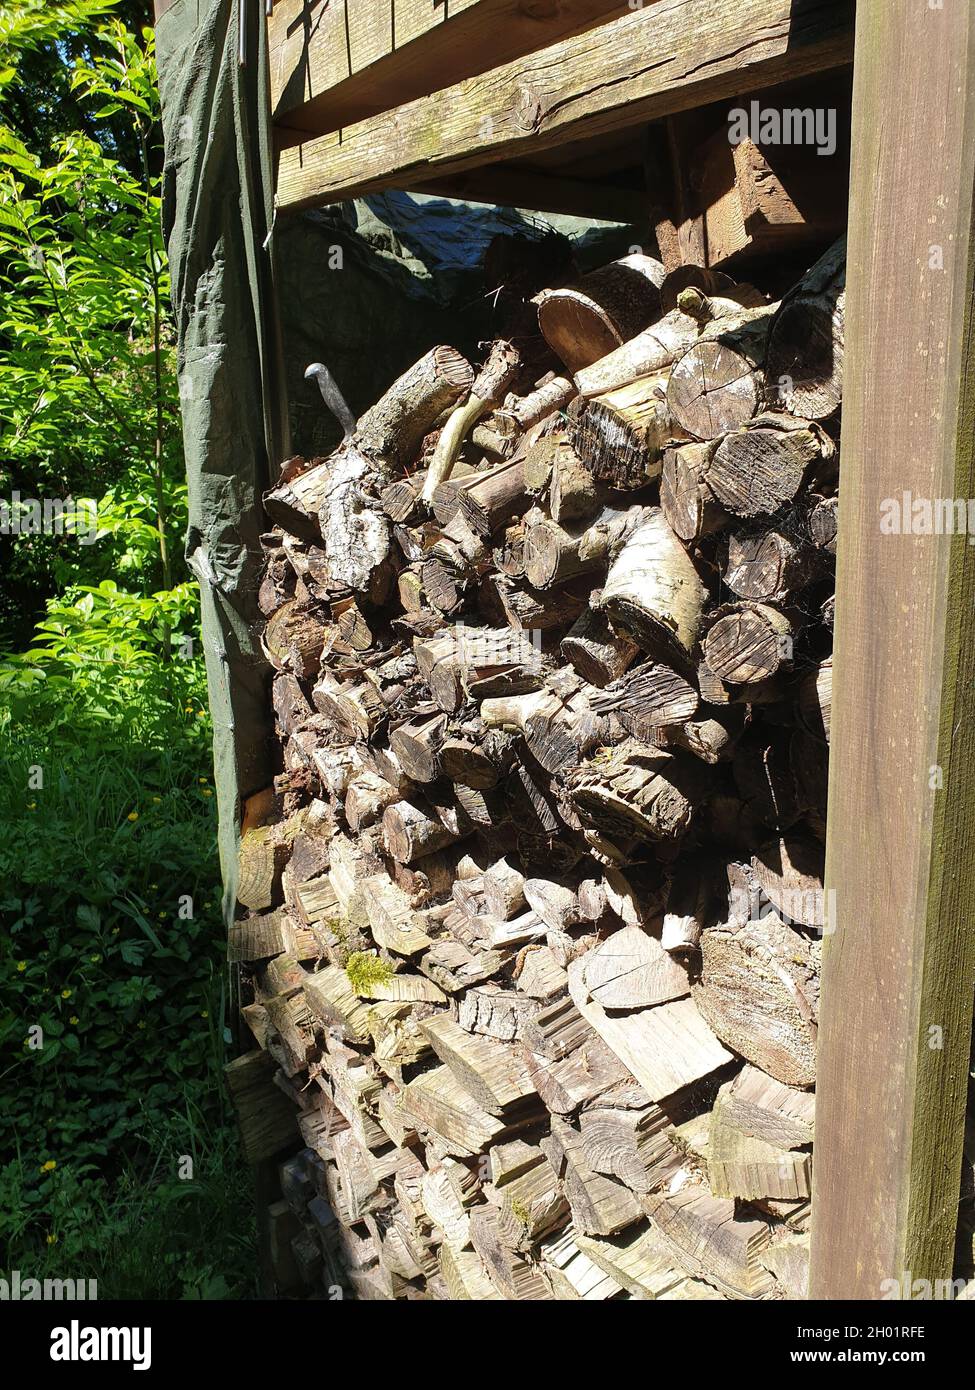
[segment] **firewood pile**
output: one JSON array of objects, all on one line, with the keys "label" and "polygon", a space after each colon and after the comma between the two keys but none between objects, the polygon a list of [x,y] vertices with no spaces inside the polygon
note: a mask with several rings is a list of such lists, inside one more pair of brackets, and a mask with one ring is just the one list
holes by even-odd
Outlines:
[{"label": "firewood pile", "polygon": [[434,347],[355,422],[325,366],[310,367],[345,434],[329,459],[290,459],[267,497],[266,573],[260,593],[282,771],[245,821],[231,951],[253,993],[242,1010],[259,1048],[234,1064],[256,1155],[283,1144],[296,1113],[300,1139],[280,1170],[290,1258],[306,1281],[342,1284],[363,1299],[753,1299],[802,1297],[806,1275],[825,827],[845,246],[838,242],[778,304],[722,274],[632,256],[567,285],[533,294],[530,327],[487,346],[479,370],[449,346]]}]

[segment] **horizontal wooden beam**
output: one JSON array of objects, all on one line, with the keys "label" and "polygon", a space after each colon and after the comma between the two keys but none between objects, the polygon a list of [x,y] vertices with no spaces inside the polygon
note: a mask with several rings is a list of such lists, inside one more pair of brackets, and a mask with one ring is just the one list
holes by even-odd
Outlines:
[{"label": "horizontal wooden beam", "polygon": [[975,970],[975,548],[972,534],[920,534],[911,502],[975,497],[975,10],[969,5],[888,4],[888,0],[858,0],[855,58],[835,647],[826,875],[835,900],[835,929],[825,940],[819,1040],[810,1291],[813,1299],[870,1300],[925,1295],[908,1284],[950,1278],[958,1209]]},{"label": "horizontal wooden beam", "polygon": [[645,191],[592,181],[563,177],[537,170],[498,165],[488,165],[418,185],[413,191],[499,206],[507,206],[545,213],[560,213],[619,223],[646,224],[649,216],[649,202]]},{"label": "horizontal wooden beam", "polygon": [[278,0],[268,24],[272,111],[288,144],[298,137],[298,131],[321,133],[334,130],[450,85],[619,15],[619,0],[469,0]]},{"label": "horizontal wooden beam", "polygon": [[852,56],[852,0],[739,0],[702,4],[700,0],[659,0],[653,5],[624,14],[616,20],[391,111],[281,152],[276,200],[283,211],[345,199],[385,187],[408,187],[479,165],[509,158],[525,158],[563,143],[598,135],[846,63]]}]

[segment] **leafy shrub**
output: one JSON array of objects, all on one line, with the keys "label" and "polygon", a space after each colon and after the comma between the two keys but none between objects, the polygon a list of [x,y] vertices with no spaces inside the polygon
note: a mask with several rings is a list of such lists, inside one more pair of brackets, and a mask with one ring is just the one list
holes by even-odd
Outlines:
[{"label": "leafy shrub", "polygon": [[[23,724],[14,738],[7,729],[0,782],[0,916],[5,924],[0,944],[0,1046],[6,1080],[4,1143],[0,1172],[0,1233],[20,1251],[20,1267],[34,1271],[52,1239],[63,1267],[70,1254],[97,1272],[109,1262],[111,1230],[142,1211],[135,1227],[143,1254],[149,1231],[163,1229],[144,1213],[157,1202],[195,1205],[206,1215],[214,1189],[227,1185],[225,1167],[238,1164],[220,1076],[229,1041],[222,967],[223,938],[214,837],[214,798],[192,738],[165,751],[119,740],[115,746],[61,742],[56,753]],[[81,1217],[110,1213],[109,1232]],[[191,1158],[194,1181],[182,1181],[180,1164]],[[239,1241],[240,1220],[222,1238]]]},{"label": "leafy shrub", "polygon": [[4,0],[0,19],[0,497],[97,499],[97,545],[39,533],[0,538],[0,631],[10,651],[0,655],[0,1065],[4,1080],[4,1123],[0,1139],[0,1270],[98,1280],[99,1296],[181,1298],[246,1296],[254,1292],[253,1205],[220,1075],[229,1043],[205,682],[198,641],[199,595],[179,552],[186,514],[173,334],[168,322],[168,272],[160,233],[161,144],[151,28],[134,34],[116,18],[117,0]]},{"label": "leafy shrub", "polygon": [[27,721],[34,730],[50,729],[72,744],[102,730],[124,744],[135,738],[162,748],[170,745],[177,728],[180,741],[188,741],[205,757],[209,730],[197,723],[205,708],[205,677],[198,651],[198,592],[194,583],[146,596],[124,592],[114,581],[104,580],[97,586],[79,585],[47,603],[47,617],[37,625],[30,649],[0,660],[0,694],[9,728]]}]

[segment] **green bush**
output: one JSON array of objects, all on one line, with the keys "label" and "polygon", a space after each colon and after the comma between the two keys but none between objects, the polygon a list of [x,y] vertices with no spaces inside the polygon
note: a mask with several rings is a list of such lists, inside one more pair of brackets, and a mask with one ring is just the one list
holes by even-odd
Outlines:
[{"label": "green bush", "polygon": [[[3,730],[4,755],[0,775],[0,908],[5,926],[0,947],[0,1040],[5,1078],[5,1143],[0,1172],[0,1234],[10,1246],[7,1263],[33,1272],[47,1254],[75,1276],[80,1262],[103,1284],[119,1275],[114,1240],[134,1241],[143,1256],[130,1267],[163,1298],[208,1286],[207,1263],[185,1270],[179,1244],[187,1221],[213,1226],[205,1244],[191,1239],[189,1247],[218,1258],[222,1243],[240,1244],[241,1216],[223,1229],[230,1193],[243,1191],[220,1075],[228,1044],[218,872],[214,841],[214,797],[199,754],[205,721],[184,709],[180,717],[193,724],[165,750],[123,738],[51,743],[24,724]],[[231,1266],[247,1286],[250,1262],[234,1254]],[[162,1258],[168,1249],[176,1262],[170,1269]]]},{"label": "green bush", "polygon": [[5,0],[0,13],[0,496],[45,499],[97,500],[97,544],[35,531],[0,537],[0,644],[0,671],[0,1064],[5,1122],[0,1140],[0,1273],[98,1279],[99,1297],[244,1297],[254,1293],[254,1207],[222,1085],[230,1041],[205,682],[199,647],[199,596],[179,551],[187,514],[167,268],[160,230],[161,139],[149,7],[115,0]]}]

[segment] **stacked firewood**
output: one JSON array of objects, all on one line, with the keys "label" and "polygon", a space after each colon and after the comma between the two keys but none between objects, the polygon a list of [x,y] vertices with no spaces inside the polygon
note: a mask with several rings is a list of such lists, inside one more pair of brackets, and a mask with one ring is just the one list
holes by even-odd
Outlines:
[{"label": "stacked firewood", "polygon": [[477,372],[451,347],[434,347],[356,423],[324,366],[311,368],[346,435],[327,460],[290,459],[267,499],[266,573],[260,594],[281,762],[273,792],[249,810],[240,847],[239,915],[229,948],[253,990],[243,1013],[257,1041],[256,1064],[295,1105],[303,1148],[281,1168],[292,1255],[306,1275],[345,1279],[358,1297],[463,1299],[800,1298],[807,1254],[825,823],[845,247],[838,243],[779,304],[721,274],[635,256],[536,297],[537,333],[551,365],[526,338],[494,342]]}]

